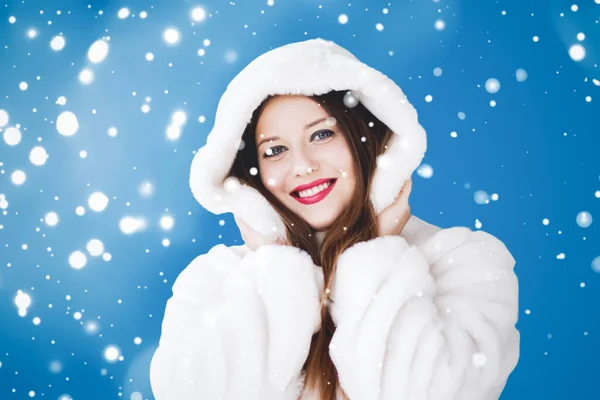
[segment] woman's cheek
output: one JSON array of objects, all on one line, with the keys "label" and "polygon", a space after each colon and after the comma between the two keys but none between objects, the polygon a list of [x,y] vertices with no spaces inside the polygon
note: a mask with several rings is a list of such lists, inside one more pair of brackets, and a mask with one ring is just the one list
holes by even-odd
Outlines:
[{"label": "woman's cheek", "polygon": [[281,191],[286,188],[286,184],[285,179],[288,168],[283,165],[278,165],[274,167],[269,166],[265,171],[264,180],[263,184],[271,191]]}]

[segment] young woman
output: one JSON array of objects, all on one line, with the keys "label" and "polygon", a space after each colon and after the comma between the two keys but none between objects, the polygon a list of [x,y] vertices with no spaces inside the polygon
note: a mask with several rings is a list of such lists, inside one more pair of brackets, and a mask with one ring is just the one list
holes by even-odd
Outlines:
[{"label": "young woman", "polygon": [[193,260],[177,279],[166,308],[160,341],[149,371],[156,400],[205,399],[308,400],[449,399],[497,399],[519,358],[518,305],[518,282],[513,270],[515,261],[503,243],[490,234],[461,227],[441,229],[410,215],[411,175],[423,158],[427,142],[414,110],[397,84],[331,41],[315,39],[279,47],[258,57],[233,79],[219,103],[214,128],[192,162],[190,184],[194,196],[206,209],[217,214],[233,212],[246,245],[227,247],[221,244]]}]

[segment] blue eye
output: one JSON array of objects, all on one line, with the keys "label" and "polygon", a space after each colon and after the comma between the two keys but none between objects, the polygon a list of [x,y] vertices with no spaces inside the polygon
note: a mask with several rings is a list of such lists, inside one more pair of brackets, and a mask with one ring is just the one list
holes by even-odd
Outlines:
[{"label": "blue eye", "polygon": [[[281,154],[281,152],[277,152],[274,150],[282,148],[284,146],[275,146],[268,149],[267,150],[263,155],[263,158],[270,158],[275,156]],[[270,154],[266,154],[269,153],[269,149],[270,150]]]},{"label": "blue eye", "polygon": [[[333,131],[329,130],[323,130],[316,132],[312,137],[313,139],[316,135],[317,136],[321,137],[321,140],[323,140],[333,135]],[[323,134],[327,134],[327,136],[323,137],[321,135]]]}]

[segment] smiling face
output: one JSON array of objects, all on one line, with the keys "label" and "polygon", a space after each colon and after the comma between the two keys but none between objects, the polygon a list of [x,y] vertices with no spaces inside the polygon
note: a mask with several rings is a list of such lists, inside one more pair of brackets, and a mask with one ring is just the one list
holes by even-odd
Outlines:
[{"label": "smiling face", "polygon": [[321,231],[327,229],[350,203],[354,192],[356,178],[351,151],[343,132],[337,127],[335,119],[316,102],[308,97],[291,95],[280,95],[270,100],[263,110],[256,126],[256,142],[260,178],[266,189],[270,192],[290,210],[305,220],[314,230]]}]

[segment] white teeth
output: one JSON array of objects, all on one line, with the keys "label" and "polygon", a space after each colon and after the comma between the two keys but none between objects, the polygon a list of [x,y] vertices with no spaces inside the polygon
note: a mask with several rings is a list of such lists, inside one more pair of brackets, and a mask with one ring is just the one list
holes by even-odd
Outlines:
[{"label": "white teeth", "polygon": [[328,182],[315,187],[304,191],[299,192],[299,197],[303,198],[305,197],[309,197],[314,195],[329,187],[332,183]]}]

